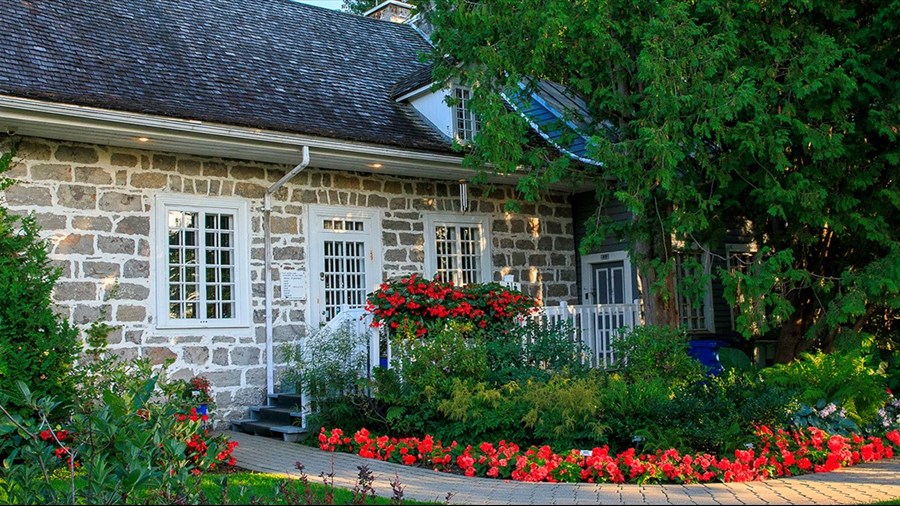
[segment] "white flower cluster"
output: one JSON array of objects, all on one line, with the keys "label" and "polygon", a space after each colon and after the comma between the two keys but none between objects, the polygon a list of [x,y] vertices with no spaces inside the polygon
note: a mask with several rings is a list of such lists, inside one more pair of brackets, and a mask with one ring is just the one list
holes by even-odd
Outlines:
[{"label": "white flower cluster", "polygon": [[840,417],[845,418],[847,417],[847,411],[843,408],[838,409],[838,406],[833,403],[830,403],[818,411],[813,408],[812,411],[821,418],[824,419],[829,417],[837,412]]}]

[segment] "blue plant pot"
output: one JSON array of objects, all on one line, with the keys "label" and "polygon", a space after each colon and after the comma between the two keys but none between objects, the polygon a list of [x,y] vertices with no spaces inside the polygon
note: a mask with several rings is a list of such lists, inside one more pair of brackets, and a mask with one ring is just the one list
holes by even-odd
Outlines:
[{"label": "blue plant pot", "polygon": [[725,344],[722,341],[709,339],[711,340],[691,340],[688,354],[702,363],[706,367],[708,375],[718,375],[724,370],[719,360],[718,350]]},{"label": "blue plant pot", "polygon": [[[204,415],[208,417],[208,407],[207,403],[201,403],[197,409],[197,413],[199,417],[203,420]],[[207,425],[207,421],[202,421],[202,426],[203,429],[206,429]]]},{"label": "blue plant pot", "polygon": [[388,361],[387,357],[380,357],[379,362],[379,367],[386,369],[388,368]]}]

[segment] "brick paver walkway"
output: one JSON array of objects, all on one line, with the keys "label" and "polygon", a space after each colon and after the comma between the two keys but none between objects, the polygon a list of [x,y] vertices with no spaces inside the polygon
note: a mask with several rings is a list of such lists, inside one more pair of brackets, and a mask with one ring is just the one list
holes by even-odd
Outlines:
[{"label": "brick paver walkway", "polygon": [[353,456],[348,454],[324,452],[308,446],[234,432],[226,433],[241,445],[234,452],[239,467],[255,471],[296,475],[295,462],[302,462],[311,481],[320,482],[319,473],[334,473],[335,486],[351,489],[355,485],[359,465],[367,464],[375,476],[374,488],[379,495],[390,497],[391,491],[390,482],[398,475],[403,486],[405,499],[441,502],[452,492],[450,503],[457,504],[853,504],[877,502],[900,497],[900,457],[842,469],[838,471],[762,482],[732,484],[660,485],[573,484],[527,483],[481,478],[471,478]]}]

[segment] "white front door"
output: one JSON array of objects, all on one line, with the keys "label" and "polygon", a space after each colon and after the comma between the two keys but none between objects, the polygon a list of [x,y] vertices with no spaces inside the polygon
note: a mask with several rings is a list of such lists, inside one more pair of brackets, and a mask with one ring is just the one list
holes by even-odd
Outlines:
[{"label": "white front door", "polygon": [[310,313],[310,324],[312,328],[325,325],[344,308],[364,308],[367,294],[375,289],[382,277],[380,233],[380,214],[371,210],[352,208],[340,208],[328,206],[311,206],[309,214],[309,243]]}]

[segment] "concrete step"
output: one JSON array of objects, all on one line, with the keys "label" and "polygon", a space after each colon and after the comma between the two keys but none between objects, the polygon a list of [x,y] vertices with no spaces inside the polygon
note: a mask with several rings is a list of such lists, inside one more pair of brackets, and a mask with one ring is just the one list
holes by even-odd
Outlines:
[{"label": "concrete step", "polygon": [[299,409],[302,404],[302,397],[298,394],[277,393],[268,395],[270,406]]},{"label": "concrete step", "polygon": [[260,407],[256,415],[258,420],[271,421],[279,421],[286,425],[293,424],[294,420],[299,418],[300,413],[292,408],[282,407],[275,407],[270,406],[266,407]]},{"label": "concrete step", "polygon": [[270,429],[273,434],[281,434],[284,441],[289,442],[296,442],[306,437],[308,431],[298,426],[290,425],[285,425],[287,426],[273,427]]}]

